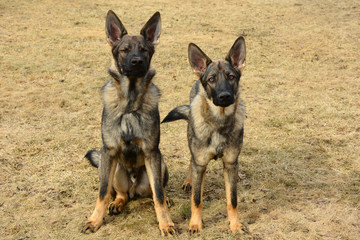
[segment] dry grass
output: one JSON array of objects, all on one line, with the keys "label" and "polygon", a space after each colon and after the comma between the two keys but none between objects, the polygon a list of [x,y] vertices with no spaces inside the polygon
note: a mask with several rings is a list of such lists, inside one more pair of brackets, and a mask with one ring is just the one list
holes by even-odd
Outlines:
[{"label": "dry grass", "polygon": [[[150,4],[145,1],[5,1],[0,1],[0,49],[1,81],[0,107],[0,235],[2,239],[95,239],[104,237],[110,239],[159,239],[159,233],[151,199],[140,199],[129,203],[122,214],[112,218],[106,217],[107,223],[95,235],[80,235],[80,230],[95,205],[98,186],[97,173],[82,157],[88,149],[101,146],[100,131],[101,99],[100,88],[109,77],[107,73],[111,55],[105,39],[104,18],[108,9],[113,9],[120,17],[130,33],[136,34],[148,18],[157,10],[161,12],[163,20],[161,41],[153,60],[153,66],[158,72],[155,82],[162,91],[160,110],[162,117],[175,106],[187,103],[189,90],[195,79],[188,64],[186,51],[188,42],[196,42],[212,59],[223,58],[238,35],[244,35],[247,42],[247,66],[242,80],[243,96],[248,115],[245,131],[245,142],[240,161],[241,180],[238,185],[240,216],[251,232],[249,238],[264,239],[360,239],[360,66],[360,3],[354,0],[300,1],[249,1],[154,1]],[[162,124],[161,149],[170,170],[170,182],[166,193],[175,201],[170,213],[182,232],[177,238],[185,238],[190,212],[189,195],[180,190],[189,159],[186,138],[186,123]],[[204,199],[204,231],[193,239],[233,239],[239,237],[230,234],[227,226],[222,166],[218,160],[210,163],[206,181]]]}]

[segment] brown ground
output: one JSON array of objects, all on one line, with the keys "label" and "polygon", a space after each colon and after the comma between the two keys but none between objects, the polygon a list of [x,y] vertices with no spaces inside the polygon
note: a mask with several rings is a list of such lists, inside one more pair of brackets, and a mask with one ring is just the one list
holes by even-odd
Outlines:
[{"label": "brown ground", "polygon": [[[175,106],[187,103],[190,88],[196,78],[187,62],[187,44],[194,41],[213,59],[223,58],[238,35],[245,35],[247,46],[247,65],[242,81],[242,94],[248,113],[243,151],[240,157],[239,210],[242,221],[252,233],[244,238],[267,239],[360,239],[360,35],[360,2],[355,0],[301,1],[297,0],[261,1],[200,1],[128,1],[0,1],[0,107],[0,239],[95,239],[104,237],[110,239],[159,239],[159,233],[151,199],[141,199],[130,202],[121,215],[106,218],[107,223],[95,235],[81,235],[80,230],[95,205],[98,186],[97,171],[82,157],[88,149],[101,147],[100,124],[102,106],[100,88],[109,78],[106,70],[110,64],[110,49],[105,39],[104,26],[106,12],[111,8],[117,13],[131,34],[137,34],[149,17],[157,10],[162,13],[162,36],[151,65],[159,72],[154,81],[161,90],[160,112],[162,117]],[[161,150],[170,171],[170,181],[166,191],[175,203],[170,212],[181,232],[177,238],[186,239],[190,213],[189,194],[180,190],[189,159],[186,138],[186,123],[178,122],[161,125]],[[218,160],[209,165],[204,194],[204,231],[192,239],[233,239],[241,237],[230,234],[227,223],[222,165]]]}]

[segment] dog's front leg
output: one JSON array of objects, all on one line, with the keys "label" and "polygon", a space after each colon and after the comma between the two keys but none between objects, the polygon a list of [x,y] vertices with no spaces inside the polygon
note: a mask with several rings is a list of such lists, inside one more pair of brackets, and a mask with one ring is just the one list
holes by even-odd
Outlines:
[{"label": "dog's front leg", "polygon": [[166,202],[166,198],[165,193],[163,186],[162,180],[161,165],[161,154],[159,149],[155,149],[146,157],[145,162],[146,170],[148,175],[151,188],[153,194],[153,198],[155,210],[161,233],[162,236],[174,235],[175,233],[174,223],[171,219]]},{"label": "dog's front leg", "polygon": [[196,162],[196,158],[194,158],[192,162],[192,178],[191,176],[192,181],[191,212],[191,217],[189,226],[189,230],[190,235],[196,233],[200,232],[202,229],[202,215],[203,199],[202,199],[205,174],[207,164],[205,165],[198,165]]},{"label": "dog's front leg", "polygon": [[117,162],[113,159],[115,158],[109,155],[109,149],[102,152],[101,164],[100,169],[101,169],[100,176],[100,185],[99,194],[94,211],[86,223],[81,232],[84,233],[96,232],[100,228],[103,223],[103,220],[106,214],[108,205],[111,197],[112,184]]},{"label": "dog's front leg", "polygon": [[224,157],[224,174],[225,186],[227,202],[227,209],[228,217],[230,224],[230,228],[233,233],[239,232],[242,233],[247,232],[246,228],[240,223],[238,215],[237,198],[237,189],[238,167],[238,163],[237,156],[234,161],[232,161]]}]

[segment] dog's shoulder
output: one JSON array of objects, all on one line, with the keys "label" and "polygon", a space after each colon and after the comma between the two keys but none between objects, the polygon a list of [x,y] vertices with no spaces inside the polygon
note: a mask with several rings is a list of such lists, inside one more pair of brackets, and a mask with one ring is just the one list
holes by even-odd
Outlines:
[{"label": "dog's shoulder", "polygon": [[[114,80],[110,79],[102,88],[102,94],[105,107],[106,106],[113,108],[117,105],[119,101],[118,100],[119,97],[118,92],[114,83]],[[114,107],[111,107],[112,106]]]},{"label": "dog's shoulder", "polygon": [[236,110],[235,119],[235,129],[242,129],[244,126],[244,124],[246,116],[246,109],[244,104],[241,98],[239,96],[238,101],[238,105]]},{"label": "dog's shoulder", "polygon": [[161,93],[158,87],[153,83],[151,83],[149,87],[147,95],[148,95],[157,99],[159,99],[161,95]]},{"label": "dog's shoulder", "polygon": [[155,84],[151,83],[147,91],[145,99],[146,99],[146,102],[149,102],[158,103],[159,99],[160,99],[161,93],[159,89]]},{"label": "dog's shoulder", "polygon": [[199,83],[198,82],[193,85],[191,96],[193,94],[191,101],[190,108],[189,123],[194,132],[199,138],[204,139],[208,137],[211,133],[213,130],[211,124],[209,124],[210,113],[208,104],[206,102],[206,98],[202,93],[202,88],[198,88],[198,92],[196,92],[196,88]]},{"label": "dog's shoulder", "polygon": [[[114,82],[116,80],[110,79],[102,88],[102,93],[103,97],[104,107],[108,109],[121,109],[126,107],[126,103],[125,101],[121,101],[122,98],[120,94],[119,95],[119,90],[117,86],[116,86]],[[123,105],[125,106],[120,106]]]},{"label": "dog's shoulder", "polygon": [[195,96],[199,94],[200,90],[200,80],[197,80],[193,85],[190,92],[190,104],[192,101],[195,97]]},{"label": "dog's shoulder", "polygon": [[142,106],[142,108],[143,110],[149,112],[158,109],[158,105],[161,94],[161,93],[159,89],[155,84],[151,83],[148,88],[143,99]]}]

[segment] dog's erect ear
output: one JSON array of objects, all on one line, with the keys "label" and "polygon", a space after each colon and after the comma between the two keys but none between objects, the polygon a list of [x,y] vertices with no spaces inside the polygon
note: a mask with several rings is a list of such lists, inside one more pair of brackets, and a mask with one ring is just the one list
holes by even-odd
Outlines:
[{"label": "dog's erect ear", "polygon": [[106,21],[106,32],[108,40],[111,46],[113,47],[120,41],[123,36],[127,34],[127,31],[124,26],[121,22],[120,20],[112,10],[109,10],[107,14]]},{"label": "dog's erect ear", "polygon": [[141,30],[140,33],[145,39],[145,40],[150,42],[153,46],[157,45],[159,42],[160,35],[161,31],[161,20],[160,13],[158,12],[156,12],[148,21]]},{"label": "dog's erect ear", "polygon": [[194,72],[200,77],[204,74],[207,68],[207,67],[212,61],[198,46],[193,43],[190,43],[188,47],[188,56],[190,64],[193,69]]},{"label": "dog's erect ear", "polygon": [[246,49],[245,45],[245,41],[243,37],[241,36],[237,38],[225,59],[231,63],[232,65],[233,66],[241,72],[244,69],[245,65]]}]

